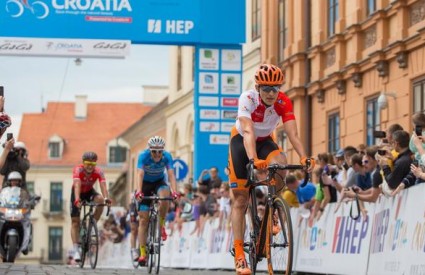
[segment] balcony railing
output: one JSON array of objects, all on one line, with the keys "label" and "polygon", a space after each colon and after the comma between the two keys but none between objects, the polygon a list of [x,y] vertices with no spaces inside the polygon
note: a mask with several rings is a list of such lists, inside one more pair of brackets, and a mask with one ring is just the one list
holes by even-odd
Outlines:
[{"label": "balcony railing", "polygon": [[47,218],[64,218],[65,215],[69,206],[66,200],[62,200],[59,205],[51,205],[51,203],[49,199],[43,199],[43,207],[42,211],[43,215]]}]

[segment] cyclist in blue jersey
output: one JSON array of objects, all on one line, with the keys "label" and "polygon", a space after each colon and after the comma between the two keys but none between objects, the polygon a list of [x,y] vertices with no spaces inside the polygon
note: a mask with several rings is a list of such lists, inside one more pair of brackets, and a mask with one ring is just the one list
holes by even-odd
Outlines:
[{"label": "cyclist in blue jersey", "polygon": [[[154,136],[149,139],[148,144],[148,148],[140,153],[138,160],[138,187],[136,193],[136,198],[140,200],[145,196],[150,196],[156,194],[160,197],[169,197],[171,193],[171,196],[177,199],[178,195],[176,192],[176,181],[172,164],[173,160],[171,154],[164,150],[165,146],[165,142],[163,138],[159,136]],[[149,211],[150,201],[146,201],[139,202],[138,216],[139,214],[139,229],[138,231],[140,247],[140,256],[138,260],[140,265],[146,265],[146,251],[147,229],[149,218]],[[168,211],[169,205],[169,201],[161,201],[159,209],[159,217],[161,228],[162,239],[165,241],[167,237],[164,226],[165,222],[165,217]],[[165,181],[164,170],[165,170],[172,188],[171,190]]]}]

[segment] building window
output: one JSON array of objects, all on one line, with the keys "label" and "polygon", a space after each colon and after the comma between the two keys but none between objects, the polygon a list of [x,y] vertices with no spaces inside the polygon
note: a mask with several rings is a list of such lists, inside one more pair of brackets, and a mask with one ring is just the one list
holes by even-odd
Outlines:
[{"label": "building window", "polygon": [[285,14],[286,0],[279,0],[279,6],[278,10],[279,14],[279,30],[278,28],[279,34],[278,32],[279,40],[278,49],[279,63],[283,62],[284,58],[284,51],[286,47],[287,35],[287,29],[285,20],[286,18]]},{"label": "building window", "polygon": [[328,35],[329,37],[335,34],[335,25],[338,20],[339,16],[338,12],[339,0],[328,0]]},{"label": "building window", "polygon": [[60,156],[60,143],[58,142],[49,142],[49,157],[52,158],[59,158]]},{"label": "building window", "polygon": [[328,116],[328,152],[332,152],[333,153],[337,151],[340,147],[340,120],[339,113],[335,113]]},{"label": "building window", "polygon": [[48,256],[49,260],[54,260],[52,261],[59,260],[63,260],[62,249],[63,244],[62,243],[63,235],[63,231],[62,227],[49,227],[49,241]]},{"label": "building window", "polygon": [[177,91],[181,90],[182,88],[182,48],[183,47],[179,46],[177,48]]},{"label": "building window", "polygon": [[425,108],[425,79],[420,80],[420,81],[413,83],[413,112],[415,113],[420,112],[424,112]]},{"label": "building window", "polygon": [[287,152],[287,137],[286,133],[282,130],[281,130],[277,132],[277,142],[278,146],[280,146],[283,151],[283,152]]},{"label": "building window", "polygon": [[50,186],[50,212],[61,212],[63,208],[62,206],[63,204],[63,186],[61,182],[52,182]]},{"label": "building window", "polygon": [[109,147],[109,153],[110,163],[122,163],[126,161],[127,148],[122,146],[113,146]]},{"label": "building window", "polygon": [[376,9],[376,0],[367,0],[367,16],[368,16],[374,13]]},{"label": "building window", "polygon": [[367,101],[366,109],[367,111],[366,124],[366,140],[367,146],[369,146],[377,144],[378,140],[377,139],[373,137],[373,132],[380,129],[380,110],[379,110],[377,97]]},{"label": "building window", "polygon": [[261,34],[261,0],[253,0],[252,3],[252,38],[251,36],[252,41],[254,41],[259,38],[260,38]]}]

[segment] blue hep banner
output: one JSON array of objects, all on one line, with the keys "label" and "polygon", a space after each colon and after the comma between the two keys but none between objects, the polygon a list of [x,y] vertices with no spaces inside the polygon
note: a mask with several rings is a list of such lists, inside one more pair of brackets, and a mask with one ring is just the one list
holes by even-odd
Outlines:
[{"label": "blue hep banner", "polygon": [[202,43],[225,44],[239,44],[245,42],[245,0],[100,0],[9,0],[0,2],[0,37],[57,38],[130,40],[134,43],[147,44],[151,43],[160,44],[191,44]]},{"label": "blue hep banner", "polygon": [[223,45],[219,46],[215,45],[197,45],[196,51],[195,89],[194,98],[195,123],[194,166],[194,178],[198,178],[203,169],[208,169],[214,166],[218,167],[222,179],[224,179],[224,169],[228,163],[228,148],[230,137],[230,132],[235,122],[237,115],[238,102],[242,89],[242,47],[238,45]]}]

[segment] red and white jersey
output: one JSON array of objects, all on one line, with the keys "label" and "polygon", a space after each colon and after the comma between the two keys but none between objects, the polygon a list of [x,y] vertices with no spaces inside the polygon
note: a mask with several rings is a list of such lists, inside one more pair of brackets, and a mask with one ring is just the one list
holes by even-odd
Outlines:
[{"label": "red and white jersey", "polygon": [[85,171],[83,163],[79,165],[75,166],[73,170],[73,179],[80,179],[81,183],[81,193],[85,193],[91,190],[96,182],[99,179],[99,183],[104,182],[106,182],[105,177],[103,172],[100,168],[96,167],[95,168],[92,173],[89,174]]},{"label": "red and white jersey", "polygon": [[[242,93],[239,99],[238,117],[246,117],[251,119],[254,123],[255,138],[260,138],[270,136],[275,129],[279,122],[280,117],[283,123],[292,120],[296,120],[293,111],[293,106],[291,101],[283,92],[279,92],[278,97],[273,106],[267,107],[261,100],[259,93],[255,90],[250,90]],[[239,134],[243,135],[242,128],[238,119],[235,124]]]}]

